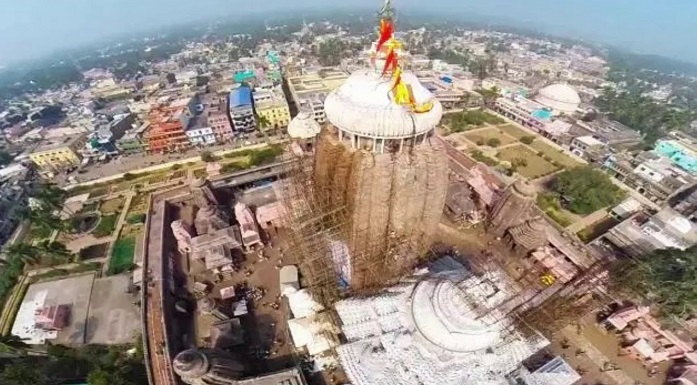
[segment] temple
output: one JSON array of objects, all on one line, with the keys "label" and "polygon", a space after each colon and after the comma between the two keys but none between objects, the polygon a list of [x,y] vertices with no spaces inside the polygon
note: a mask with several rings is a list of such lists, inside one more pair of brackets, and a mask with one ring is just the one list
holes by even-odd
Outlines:
[{"label": "temple", "polygon": [[337,348],[341,363],[352,383],[356,385],[458,384],[508,384],[505,376],[520,368],[522,362],[550,342],[535,332],[524,334],[518,331],[507,316],[498,310],[499,306],[509,299],[514,291],[504,274],[494,272],[483,276],[473,276],[451,257],[431,264],[428,272],[396,285],[373,297],[353,298],[340,301],[335,306],[342,323],[342,331],[349,342]]},{"label": "temple", "polygon": [[[421,85],[415,75],[401,69],[398,56],[402,45],[394,38],[391,18],[382,18],[381,33],[373,55],[373,68],[355,71],[343,85],[328,95],[324,104],[329,123],[322,129],[316,147],[313,178],[316,192],[334,199],[337,207],[344,205],[347,215],[348,230],[338,239],[330,240],[335,262],[341,265],[342,279],[349,286],[358,289],[377,285],[411,270],[417,257],[422,254],[430,244],[430,238],[440,219],[448,185],[448,165],[441,141],[433,133],[443,114],[441,105],[427,89]],[[391,13],[388,1],[386,14]]]}]

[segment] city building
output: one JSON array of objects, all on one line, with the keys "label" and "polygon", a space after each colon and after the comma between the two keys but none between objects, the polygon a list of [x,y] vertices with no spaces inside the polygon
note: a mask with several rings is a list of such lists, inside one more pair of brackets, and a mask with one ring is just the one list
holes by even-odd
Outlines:
[{"label": "city building", "polygon": [[617,153],[607,156],[602,167],[614,177],[650,200],[659,204],[665,201],[678,192],[696,182],[695,178],[689,173],[676,165],[668,159],[658,155],[651,151],[646,151],[634,156],[623,153]]},{"label": "city building", "polygon": [[603,119],[598,119],[588,122],[577,120],[568,131],[569,137],[586,136],[591,136],[614,150],[619,151],[629,148],[641,143],[642,139],[641,135],[638,131],[634,130],[615,121]]},{"label": "city building", "polygon": [[[570,144],[570,152],[584,159],[591,160],[595,158],[601,161],[604,159],[605,151],[605,144],[591,136],[582,136],[573,138]],[[600,154],[600,156],[596,156],[596,154]]]},{"label": "city building", "polygon": [[697,225],[671,207],[665,207],[652,216],[641,212],[633,215],[610,230],[604,237],[608,241],[630,256],[636,257],[648,254],[656,250],[672,248],[684,250],[697,244]]},{"label": "city building", "polygon": [[217,143],[225,143],[231,140],[233,136],[233,131],[229,116],[226,111],[227,104],[224,97],[222,100],[218,99],[211,102],[204,111],[202,115],[207,116],[207,125],[213,130]]},{"label": "city building", "polygon": [[254,114],[252,97],[252,93],[250,88],[246,86],[242,86],[230,92],[229,99],[229,112],[234,131],[239,132],[250,132],[256,130],[256,124]]},{"label": "city building", "polygon": [[192,119],[195,115],[198,103],[198,96],[180,98],[164,105],[159,106],[151,111],[148,118],[150,125],[143,135],[143,139],[147,146],[147,151],[153,153],[159,153],[177,151],[187,148],[190,143],[186,132]]},{"label": "city building", "polygon": [[681,139],[665,139],[657,141],[653,151],[658,154],[670,160],[674,164],[684,170],[692,174],[697,174],[697,143],[693,142],[686,138]]},{"label": "city building", "polygon": [[311,70],[299,76],[288,78],[288,84],[291,96],[298,110],[303,109],[309,111],[318,122],[322,123],[326,122],[326,116],[324,110],[324,101],[328,94],[336,89],[344,83],[349,76],[346,72],[330,69],[319,69],[317,70]]},{"label": "city building", "polygon": [[493,109],[508,118],[526,127],[532,128],[539,131],[546,123],[550,121],[552,116],[551,112],[542,105],[534,101],[518,96],[513,96],[509,97],[499,97],[493,105]]},{"label": "city building", "polygon": [[654,365],[667,360],[684,360],[693,365],[697,363],[697,357],[691,340],[684,341],[674,333],[663,328],[659,322],[651,316],[649,307],[629,305],[621,308],[610,315],[603,323],[609,328],[621,332],[622,350],[626,355],[640,362],[649,368]]},{"label": "city building", "polygon": [[216,143],[216,136],[212,128],[206,125],[209,119],[205,116],[201,115],[193,118],[190,123],[189,127],[186,131],[186,134],[192,146],[204,146],[211,145]]},{"label": "city building", "polygon": [[145,122],[140,126],[127,132],[120,138],[116,142],[116,146],[120,153],[127,155],[142,153],[144,149],[143,137],[145,130],[146,132],[150,124],[149,122]]},{"label": "city building", "polygon": [[290,120],[290,112],[288,104],[284,95],[280,88],[276,88],[269,90],[265,89],[255,90],[253,94],[254,102],[254,107],[256,114],[259,118],[265,120],[265,126],[258,122],[261,131],[271,130],[275,130],[288,127]]},{"label": "city building", "polygon": [[30,159],[43,173],[53,173],[78,166],[82,159],[80,154],[86,143],[87,139],[87,134],[77,134],[79,135],[62,136],[46,139],[28,155]]}]

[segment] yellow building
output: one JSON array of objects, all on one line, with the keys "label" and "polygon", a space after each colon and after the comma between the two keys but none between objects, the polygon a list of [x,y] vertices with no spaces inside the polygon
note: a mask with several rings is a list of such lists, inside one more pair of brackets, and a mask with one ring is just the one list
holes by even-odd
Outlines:
[{"label": "yellow building", "polygon": [[288,126],[291,118],[288,104],[282,91],[280,90],[265,90],[255,91],[253,96],[254,100],[254,106],[256,114],[260,119],[265,119],[268,123],[267,127],[262,127],[262,125],[258,124],[259,129],[263,131],[284,128]]},{"label": "yellow building", "polygon": [[32,162],[40,169],[45,172],[53,172],[79,165],[81,160],[80,151],[84,146],[86,142],[86,135],[73,135],[48,139],[36,148],[29,156]]}]

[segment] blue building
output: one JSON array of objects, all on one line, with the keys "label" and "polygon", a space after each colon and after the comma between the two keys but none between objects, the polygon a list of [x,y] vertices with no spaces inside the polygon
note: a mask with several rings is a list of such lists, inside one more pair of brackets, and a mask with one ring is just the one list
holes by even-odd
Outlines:
[{"label": "blue building", "polygon": [[659,140],[656,145],[653,151],[657,154],[667,158],[674,164],[684,170],[693,174],[697,173],[697,154],[691,149],[674,140]]},{"label": "blue building", "polygon": [[246,86],[242,86],[230,92],[229,99],[229,113],[233,126],[233,130],[237,132],[250,132],[256,130],[256,124],[254,114],[251,89]]}]

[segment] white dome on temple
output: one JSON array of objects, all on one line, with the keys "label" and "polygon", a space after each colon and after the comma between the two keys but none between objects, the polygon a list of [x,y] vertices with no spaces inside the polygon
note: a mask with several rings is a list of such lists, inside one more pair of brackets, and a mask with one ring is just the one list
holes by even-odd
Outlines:
[{"label": "white dome on temple", "polygon": [[471,296],[458,285],[447,279],[437,281],[431,280],[421,281],[412,295],[412,314],[415,326],[426,339],[440,349],[450,352],[472,352],[482,350],[497,345],[500,341],[502,332],[500,323],[490,320],[485,317],[480,318],[472,312],[472,306],[467,300],[467,295]]},{"label": "white dome on temple", "polygon": [[558,83],[547,86],[541,89],[535,97],[534,100],[537,102],[555,110],[566,113],[572,113],[576,111],[580,104],[581,100],[577,92],[572,87],[567,84]]},{"label": "white dome on temple", "polygon": [[341,320],[342,330],[348,342],[336,348],[340,361],[351,383],[358,385],[459,385],[463,384],[494,385],[509,384],[505,376],[519,366],[521,362],[550,342],[537,333],[519,333],[510,319],[499,307],[511,299],[511,284],[500,272],[491,272],[481,276],[471,275],[462,268],[429,274],[413,282],[406,281],[388,288],[382,293],[375,296],[344,299],[334,305]]},{"label": "white dome on temple", "polygon": [[300,111],[297,116],[292,119],[288,126],[287,132],[291,138],[298,139],[310,139],[318,135],[321,129],[320,125],[312,116],[308,111]]},{"label": "white dome on temple", "polygon": [[408,107],[399,105],[392,100],[392,92],[393,80],[389,77],[384,77],[378,72],[374,70],[361,70],[353,73],[342,86],[328,95],[324,104],[325,111],[328,121],[342,131],[363,137],[383,139],[392,139],[411,138],[428,132],[434,129],[439,122],[443,113],[441,104],[435,98],[418,80],[414,73],[404,72],[401,76],[402,82],[411,89],[416,104],[425,104],[432,101],[433,107],[427,112],[417,113],[410,111]]}]

